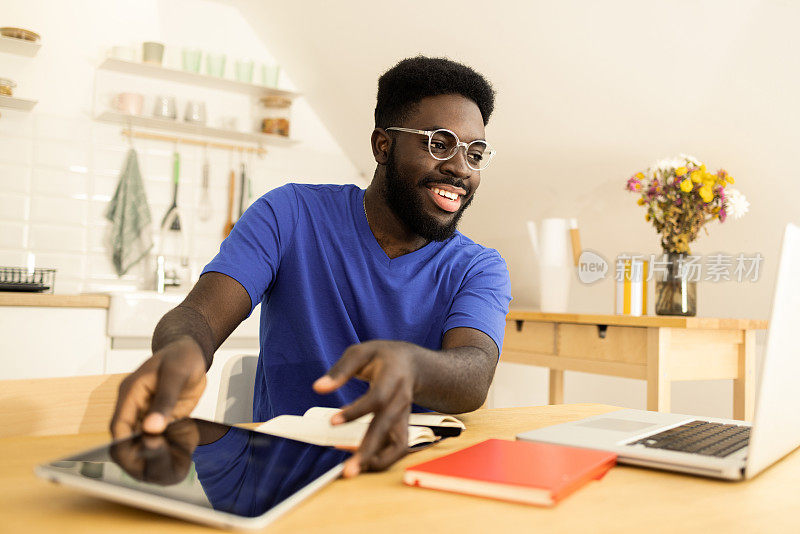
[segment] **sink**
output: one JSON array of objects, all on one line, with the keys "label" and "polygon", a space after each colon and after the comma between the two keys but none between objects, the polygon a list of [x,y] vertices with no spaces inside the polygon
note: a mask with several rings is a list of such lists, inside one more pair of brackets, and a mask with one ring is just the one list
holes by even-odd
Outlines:
[{"label": "sink", "polygon": [[[110,302],[107,331],[110,338],[151,338],[156,325],[163,315],[183,301],[187,293],[181,292],[168,292],[160,294],[154,291],[128,291],[110,293]],[[259,310],[258,308],[231,334],[231,338],[259,339]]]}]

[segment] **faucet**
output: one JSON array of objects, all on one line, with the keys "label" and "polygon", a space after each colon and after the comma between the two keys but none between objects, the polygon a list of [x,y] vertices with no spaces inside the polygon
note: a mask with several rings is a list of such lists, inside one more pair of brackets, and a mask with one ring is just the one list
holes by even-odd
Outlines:
[{"label": "faucet", "polygon": [[[166,265],[166,257],[163,250],[164,246],[165,231],[171,227],[173,220],[179,216],[178,208],[172,209],[161,225],[159,235],[156,260],[156,281],[155,288],[158,294],[163,294],[166,287],[179,287],[181,284],[181,280],[176,269],[174,268],[167,270]],[[180,262],[182,267],[187,267],[189,263],[187,254],[188,246],[186,234],[181,230],[177,230],[180,234],[181,239]]]}]

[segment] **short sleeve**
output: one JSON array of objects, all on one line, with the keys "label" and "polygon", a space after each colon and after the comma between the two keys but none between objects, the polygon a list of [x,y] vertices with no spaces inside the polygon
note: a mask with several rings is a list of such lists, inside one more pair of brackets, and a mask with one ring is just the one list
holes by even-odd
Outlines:
[{"label": "short sleeve", "polygon": [[269,290],[278,270],[282,256],[291,242],[298,217],[298,203],[296,193],[291,183],[269,191],[253,203],[236,223],[230,235],[222,242],[219,252],[203,270],[201,275],[207,272],[218,272],[234,278],[245,288],[251,298],[251,312],[263,300],[265,293]]},{"label": "short sleeve", "polygon": [[505,262],[496,250],[489,250],[476,260],[468,270],[456,295],[444,324],[443,333],[455,327],[467,327],[479,330],[488,335],[497,345],[499,355],[502,349],[506,317],[511,299],[509,272]]}]

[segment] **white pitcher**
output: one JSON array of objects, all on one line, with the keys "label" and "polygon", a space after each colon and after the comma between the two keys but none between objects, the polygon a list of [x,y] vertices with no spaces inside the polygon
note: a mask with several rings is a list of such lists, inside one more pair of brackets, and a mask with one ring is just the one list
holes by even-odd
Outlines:
[{"label": "white pitcher", "polygon": [[549,218],[541,221],[541,234],[537,230],[537,225],[532,221],[527,222],[529,234],[539,268],[540,309],[544,312],[562,313],[567,312],[569,297],[569,290],[573,266],[570,252],[569,233],[570,228],[578,228],[576,219],[554,218]]}]

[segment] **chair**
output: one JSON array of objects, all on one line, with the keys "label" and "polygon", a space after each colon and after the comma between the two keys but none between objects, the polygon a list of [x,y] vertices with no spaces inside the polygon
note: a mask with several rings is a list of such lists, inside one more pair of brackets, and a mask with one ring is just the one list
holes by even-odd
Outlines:
[{"label": "chair", "polygon": [[60,378],[28,379],[0,381],[0,437],[58,435],[65,434],[107,432],[115,405],[119,386],[126,374],[81,376]]},{"label": "chair", "polygon": [[224,365],[221,372],[219,391],[217,399],[217,405],[214,420],[228,424],[252,422],[252,412],[254,392],[254,385],[258,356],[252,355],[237,355],[231,357]]}]

